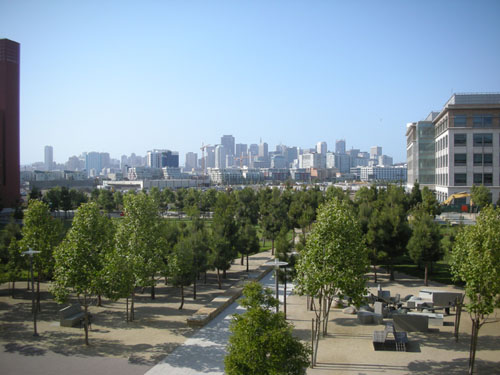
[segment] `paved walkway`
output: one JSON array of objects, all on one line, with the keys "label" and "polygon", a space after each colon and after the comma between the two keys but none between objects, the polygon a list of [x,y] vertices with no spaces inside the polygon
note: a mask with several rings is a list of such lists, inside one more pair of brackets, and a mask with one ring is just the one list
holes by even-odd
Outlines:
[{"label": "paved walkway", "polygon": [[[226,354],[226,346],[230,335],[229,328],[231,317],[234,313],[239,313],[244,312],[244,308],[240,307],[236,301],[227,308],[218,316],[190,338],[182,345],[178,347],[162,361],[148,371],[145,375],[165,375],[169,374],[184,375],[194,375],[198,374],[215,375],[224,375],[224,358]],[[265,276],[260,282],[265,286],[274,290],[274,271]],[[280,284],[280,300],[282,300],[283,288]],[[290,292],[290,285],[287,288],[287,296]]]}]

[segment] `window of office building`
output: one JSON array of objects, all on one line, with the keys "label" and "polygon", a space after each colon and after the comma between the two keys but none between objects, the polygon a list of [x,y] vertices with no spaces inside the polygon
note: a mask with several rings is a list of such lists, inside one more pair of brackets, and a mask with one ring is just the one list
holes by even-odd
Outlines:
[{"label": "window of office building", "polygon": [[483,184],[483,174],[479,173],[474,173],[473,178],[473,183],[477,185],[478,184]]},{"label": "window of office building", "polygon": [[467,156],[467,154],[463,153],[459,153],[461,154],[455,154],[454,157],[454,162],[455,166],[466,166]]},{"label": "window of office building", "polygon": [[483,165],[483,154],[474,154],[473,161],[474,159],[474,166]]},{"label": "window of office building", "polygon": [[455,134],[454,137],[454,146],[466,146],[466,142],[467,136],[466,134]]},{"label": "window of office building", "polygon": [[492,116],[490,115],[474,115],[473,118],[473,127],[478,128],[484,128],[491,127],[492,125]]},{"label": "window of office building", "polygon": [[483,165],[487,166],[491,166],[493,163],[492,156],[493,155],[488,153],[483,155]]},{"label": "window of office building", "polygon": [[492,138],[493,140],[492,134],[488,133],[489,134],[474,134],[473,137],[473,146],[478,147],[485,147],[492,146]]},{"label": "window of office building", "polygon": [[493,182],[493,175],[490,173],[485,173],[483,177],[483,184],[486,186],[491,186]]},{"label": "window of office building", "polygon": [[464,173],[455,173],[454,179],[455,181],[455,186],[465,186],[467,181],[467,175]]},{"label": "window of office building", "polygon": [[454,119],[454,126],[457,127],[465,127],[467,122],[467,118],[466,115],[456,115]]}]

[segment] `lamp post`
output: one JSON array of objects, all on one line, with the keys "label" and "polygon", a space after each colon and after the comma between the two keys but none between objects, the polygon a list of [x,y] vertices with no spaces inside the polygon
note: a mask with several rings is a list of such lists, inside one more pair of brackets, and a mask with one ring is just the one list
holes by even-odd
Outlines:
[{"label": "lamp post", "polygon": [[[279,267],[282,266],[287,266],[288,262],[281,261],[280,262],[278,258],[275,258],[274,261],[270,261],[263,264],[269,266],[273,266],[275,270],[275,281],[276,299],[278,300],[278,304],[276,307],[276,313],[280,312],[279,311],[279,291],[278,286],[279,288],[278,281],[278,275]],[[285,312],[286,310],[286,305],[285,307]],[[286,304],[286,299],[285,302]]]},{"label": "lamp post", "polygon": [[40,251],[35,251],[30,248],[29,249],[29,250],[22,253],[24,255],[28,255],[30,258],[30,266],[31,278],[32,300],[32,309],[34,325],[34,332],[33,336],[39,336],[37,332],[37,309],[35,306],[35,300],[34,283],[33,262],[33,256],[36,254],[40,253]]}]

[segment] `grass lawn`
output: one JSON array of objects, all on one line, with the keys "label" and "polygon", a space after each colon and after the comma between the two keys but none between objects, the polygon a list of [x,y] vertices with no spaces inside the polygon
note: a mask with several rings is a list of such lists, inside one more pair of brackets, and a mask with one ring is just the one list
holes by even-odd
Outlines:
[{"label": "grass lawn", "polygon": [[[463,283],[453,281],[452,276],[450,272],[450,266],[444,261],[440,261],[434,264],[429,269],[429,280],[449,285],[463,285]],[[424,279],[424,275],[425,271],[423,265],[420,270],[411,260],[409,257],[404,257],[399,265],[395,265],[395,270],[399,272]]]}]

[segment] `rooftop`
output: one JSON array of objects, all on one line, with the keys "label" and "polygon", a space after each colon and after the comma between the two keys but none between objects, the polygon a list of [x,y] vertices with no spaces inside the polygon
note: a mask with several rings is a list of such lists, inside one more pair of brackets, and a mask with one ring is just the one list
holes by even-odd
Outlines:
[{"label": "rooftop", "polygon": [[454,93],[451,97],[446,103],[444,107],[446,108],[450,105],[464,105],[487,104],[500,104],[500,93]]}]

